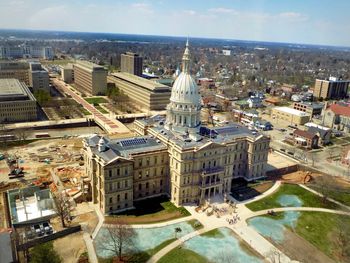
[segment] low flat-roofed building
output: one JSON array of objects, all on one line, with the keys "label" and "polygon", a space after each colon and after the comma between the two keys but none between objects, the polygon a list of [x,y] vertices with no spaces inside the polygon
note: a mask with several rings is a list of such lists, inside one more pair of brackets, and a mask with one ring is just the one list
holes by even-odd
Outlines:
[{"label": "low flat-roofed building", "polygon": [[3,61],[5,62],[0,62],[0,79],[6,79],[13,78],[25,83],[28,86],[30,86],[29,75],[29,63],[25,62],[11,61]]},{"label": "low flat-roofed building", "polygon": [[73,65],[74,71],[74,82],[76,86],[77,90],[83,93],[91,95],[102,95],[106,93],[107,87],[107,70],[102,66],[86,61],[78,61]]},{"label": "low flat-roofed building", "polygon": [[0,122],[32,121],[37,120],[37,106],[36,99],[25,84],[16,79],[0,79]]},{"label": "low flat-roofed building", "polygon": [[9,190],[7,192],[9,209],[11,218],[11,223],[15,226],[19,226],[39,222],[43,220],[48,219],[56,215],[54,201],[50,189],[46,189],[42,190],[36,186],[35,186],[25,188]]},{"label": "low flat-roofed building", "polygon": [[308,113],[291,108],[287,107],[276,107],[272,109],[272,115],[274,118],[283,120],[288,122],[291,124],[302,125],[308,122],[309,122],[311,116]]},{"label": "low flat-roofed building", "polygon": [[128,95],[130,99],[141,107],[147,110],[164,110],[169,102],[170,97],[171,93],[170,87],[153,81],[148,80],[138,76],[127,73],[112,73],[108,78],[108,82],[112,83],[127,95]]}]

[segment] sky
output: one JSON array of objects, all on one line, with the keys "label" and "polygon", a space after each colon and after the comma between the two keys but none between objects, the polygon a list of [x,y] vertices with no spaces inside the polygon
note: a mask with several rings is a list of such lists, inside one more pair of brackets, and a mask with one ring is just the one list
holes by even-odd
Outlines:
[{"label": "sky", "polygon": [[350,0],[344,0],[143,0],[46,0],[0,0],[0,29],[31,29],[88,32],[100,32],[138,34],[176,36],[204,37],[215,38],[266,41],[350,46]]}]

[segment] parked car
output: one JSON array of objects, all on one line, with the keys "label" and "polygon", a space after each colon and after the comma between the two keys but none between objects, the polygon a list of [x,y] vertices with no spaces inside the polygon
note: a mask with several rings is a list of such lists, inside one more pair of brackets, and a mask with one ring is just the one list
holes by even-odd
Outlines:
[{"label": "parked car", "polygon": [[34,225],[34,229],[37,236],[40,236],[44,235],[44,230],[41,228],[39,224],[35,224],[37,225]]},{"label": "parked car", "polygon": [[45,234],[51,234],[53,233],[53,229],[51,225],[47,222],[44,222],[42,225],[44,229]]}]

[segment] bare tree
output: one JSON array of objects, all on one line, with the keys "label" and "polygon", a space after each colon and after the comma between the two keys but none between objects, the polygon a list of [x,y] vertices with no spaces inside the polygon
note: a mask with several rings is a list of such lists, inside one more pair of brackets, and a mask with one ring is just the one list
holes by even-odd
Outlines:
[{"label": "bare tree", "polygon": [[342,220],[339,218],[336,223],[336,228],[335,241],[334,241],[336,246],[339,250],[340,257],[345,259],[349,257],[350,255],[350,237],[348,234],[350,231],[350,227],[348,223],[348,221]]},{"label": "bare tree", "polygon": [[102,248],[109,251],[113,253],[114,256],[117,256],[119,261],[122,262],[125,252],[133,248],[133,240],[136,235],[136,233],[133,228],[129,225],[122,219],[118,218],[116,222],[112,225],[106,227],[107,235],[103,237],[100,244]]},{"label": "bare tree", "polygon": [[65,221],[70,218],[70,213],[71,205],[67,196],[61,192],[56,192],[53,197],[55,204],[55,210],[61,221],[62,227],[66,227],[66,225]]},{"label": "bare tree", "polygon": [[26,140],[27,139],[29,135],[30,129],[21,129],[23,128],[14,130],[14,133],[19,140],[22,141]]},{"label": "bare tree", "polygon": [[227,248],[227,249],[219,251],[219,252],[216,258],[215,262],[220,263],[235,263],[239,262],[235,257],[231,257],[233,256],[228,252],[229,250],[229,248]]},{"label": "bare tree", "polygon": [[282,254],[278,249],[274,248],[270,250],[265,256],[268,261],[272,263],[281,263],[282,261]]},{"label": "bare tree", "polygon": [[330,192],[334,189],[335,185],[334,179],[332,176],[328,176],[324,175],[320,177],[319,177],[317,181],[319,191],[322,195],[322,202],[325,203],[326,203],[329,197]]}]

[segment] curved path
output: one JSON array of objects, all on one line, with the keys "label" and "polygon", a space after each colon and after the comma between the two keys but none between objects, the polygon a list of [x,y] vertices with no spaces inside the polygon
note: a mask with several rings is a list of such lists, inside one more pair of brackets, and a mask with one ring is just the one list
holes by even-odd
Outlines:
[{"label": "curved path", "polygon": [[254,212],[248,217],[245,218],[248,219],[253,217],[260,216],[265,214],[269,214],[267,213],[272,210],[275,212],[295,211],[303,211],[320,212],[331,213],[341,215],[345,215],[350,216],[350,212],[343,211],[339,210],[328,209],[324,208],[308,207],[280,207],[282,208],[277,208],[262,210]]},{"label": "curved path", "polygon": [[[259,196],[243,202],[238,202],[232,198],[229,198],[237,203],[236,210],[237,214],[242,219],[234,225],[230,225],[226,220],[233,217],[229,215],[219,218],[214,217],[216,216],[208,216],[204,213],[199,213],[195,211],[195,206],[186,206],[186,209],[190,211],[192,215],[189,219],[193,219],[194,218],[198,220],[203,224],[204,228],[198,231],[193,232],[173,242],[159,251],[149,259],[148,263],[155,263],[162,257],[173,249],[182,244],[187,240],[201,234],[216,228],[223,227],[227,227],[231,229],[243,240],[248,244],[262,256],[269,254],[272,251],[278,251],[281,255],[281,262],[286,263],[295,262],[285,255],[256,231],[252,227],[248,226],[246,220],[250,218],[266,214],[272,209],[276,212],[293,211],[310,211],[331,213],[350,216],[350,212],[348,212],[323,208],[309,207],[284,207],[262,210],[254,212],[248,209],[245,204],[259,200],[275,192],[280,186],[282,182],[277,181],[270,189]],[[312,190],[313,194],[322,195]],[[171,225],[174,221],[166,223]],[[305,189],[310,191],[311,189],[304,187]],[[188,218],[184,218],[185,221]]]}]

